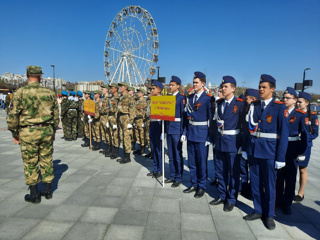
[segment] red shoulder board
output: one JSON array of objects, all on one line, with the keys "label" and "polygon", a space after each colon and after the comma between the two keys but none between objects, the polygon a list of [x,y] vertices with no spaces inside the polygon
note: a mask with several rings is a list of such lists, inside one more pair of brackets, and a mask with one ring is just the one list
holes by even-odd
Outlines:
[{"label": "red shoulder board", "polygon": [[284,104],[284,102],[279,101],[275,101],[275,103],[280,104]]},{"label": "red shoulder board", "polygon": [[299,112],[305,114],[307,112],[302,111],[304,110],[296,109],[296,112]]},{"label": "red shoulder board", "polygon": [[317,115],[317,112],[311,111],[312,116],[313,115]]},{"label": "red shoulder board", "polygon": [[214,95],[208,94],[206,94],[207,96],[212,97]]},{"label": "red shoulder board", "polygon": [[238,101],[244,102],[246,101],[240,98],[235,99]]}]

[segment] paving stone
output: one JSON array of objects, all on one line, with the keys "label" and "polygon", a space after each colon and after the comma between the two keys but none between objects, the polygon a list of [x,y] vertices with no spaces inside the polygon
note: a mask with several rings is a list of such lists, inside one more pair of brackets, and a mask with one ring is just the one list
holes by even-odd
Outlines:
[{"label": "paving stone", "polygon": [[175,199],[179,199],[182,191],[181,190],[177,188],[173,189],[167,187],[165,188],[157,189],[157,191],[155,191],[154,196],[155,197],[166,198]]},{"label": "paving stone", "polygon": [[153,196],[155,192],[155,188],[143,187],[132,186],[129,191],[128,194],[128,196],[133,197],[139,196],[142,197],[151,197]]},{"label": "paving stone", "polygon": [[108,225],[100,223],[88,223],[76,222],[69,231],[64,237],[63,239],[66,240],[75,240],[73,239],[80,240],[96,239],[95,240],[103,239],[108,227]]},{"label": "paving stone", "polygon": [[318,239],[320,235],[320,230],[312,224],[308,223],[287,222],[285,222],[281,224],[284,228],[289,234],[293,239],[302,239],[306,240],[311,239]]},{"label": "paving stone", "polygon": [[109,228],[107,233],[104,238],[104,240],[128,240],[126,239],[135,240],[141,240],[143,235],[144,227],[140,226],[119,225],[116,225],[112,224]]},{"label": "paving stone", "polygon": [[116,208],[109,208],[93,207],[89,207],[80,219],[81,222],[103,223],[107,224],[111,224],[116,213],[117,213],[118,209]]},{"label": "paving stone", "polygon": [[151,206],[150,211],[161,212],[178,213],[180,212],[180,208],[179,201],[178,199],[158,198],[154,198]]},{"label": "paving stone", "polygon": [[39,219],[44,219],[52,210],[53,212],[55,207],[56,209],[56,206],[48,205],[35,204],[29,203],[27,206],[18,212],[17,213],[14,217],[22,218]]},{"label": "paving stone", "polygon": [[146,227],[143,235],[143,239],[146,240],[152,239],[153,240],[160,240],[164,239],[169,240],[176,240],[181,238],[180,235],[180,231],[174,231],[171,229],[162,228],[150,227]]},{"label": "paving stone", "polygon": [[137,187],[148,187],[152,188],[155,187],[156,183],[156,180],[155,180],[150,177],[148,178],[150,179],[146,179],[136,178],[133,183],[132,186]]},{"label": "paving stone", "polygon": [[219,240],[217,233],[213,232],[208,232],[192,231],[185,230],[181,231],[181,239],[184,240],[193,240],[197,239],[202,240]]},{"label": "paving stone", "polygon": [[147,227],[156,227],[170,229],[180,229],[180,215],[179,213],[175,213],[157,212],[150,212],[147,222]]},{"label": "paving stone", "polygon": [[121,197],[125,197],[127,195],[130,188],[129,186],[110,186],[110,185],[106,187],[105,194],[107,196]]},{"label": "paving stone", "polygon": [[186,213],[181,213],[181,227],[182,231],[185,230],[197,231],[212,232],[216,232],[212,219],[211,215],[200,214]]},{"label": "paving stone", "polygon": [[120,177],[116,177],[114,178],[113,178],[109,185],[110,186],[131,186],[132,183],[134,178],[126,178]]},{"label": "paving stone", "polygon": [[100,207],[120,208],[125,198],[123,197],[118,197],[103,195],[101,195],[97,197],[92,204],[93,206]]},{"label": "paving stone", "polygon": [[14,218],[9,218],[8,220],[0,224],[0,239],[20,239],[25,235],[40,222],[40,220],[34,219]]},{"label": "paving stone", "polygon": [[32,230],[28,231],[30,232],[21,239],[26,240],[44,240],[42,239],[51,240],[62,239],[62,238],[66,233],[72,226],[75,223],[71,222],[65,222],[61,221],[57,222],[53,221],[42,221],[35,227]]},{"label": "paving stone", "polygon": [[135,210],[149,211],[152,202],[152,198],[150,197],[130,197],[128,196],[125,200],[121,207],[122,209]]},{"label": "paving stone", "polygon": [[116,177],[121,178],[135,178],[137,176],[138,172],[134,171],[119,171],[116,176]]},{"label": "paving stone", "polygon": [[145,211],[127,210],[120,209],[115,216],[113,222],[113,224],[120,225],[126,225],[145,226],[146,224],[149,212]]},{"label": "paving stone", "polygon": [[78,220],[84,213],[87,209],[87,207],[82,206],[62,205],[58,205],[46,218],[47,220],[60,221],[70,221],[74,222]]},{"label": "paving stone", "polygon": [[210,212],[209,205],[204,203],[203,201],[190,201],[186,199],[182,199],[180,202],[181,210],[181,212],[186,213],[204,214],[210,214]]},{"label": "paving stone", "polygon": [[28,203],[21,199],[21,201],[1,201],[0,204],[0,216],[7,217],[15,215],[18,212],[22,209],[29,205],[31,203]]}]

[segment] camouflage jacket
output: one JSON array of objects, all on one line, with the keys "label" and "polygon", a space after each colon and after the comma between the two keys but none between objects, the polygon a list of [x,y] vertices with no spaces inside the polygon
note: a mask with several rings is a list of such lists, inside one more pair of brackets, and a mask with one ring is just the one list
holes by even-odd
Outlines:
[{"label": "camouflage jacket", "polygon": [[100,114],[101,116],[106,115],[108,115],[110,107],[110,99],[108,96],[106,97],[102,99],[101,98],[102,103],[101,110],[100,109]]},{"label": "camouflage jacket", "polygon": [[112,96],[110,99],[109,111],[109,115],[114,115],[116,117],[118,109],[119,96]]},{"label": "camouflage jacket", "polygon": [[128,114],[129,116],[129,123],[132,124],[135,116],[135,107],[134,109],[135,103],[134,98],[128,95],[124,95],[126,96],[122,96],[119,98],[118,107],[118,113],[123,114]]},{"label": "camouflage jacket", "polygon": [[27,85],[18,89],[13,95],[10,108],[10,111],[7,117],[8,130],[12,132],[13,137],[16,138],[19,136],[19,131],[21,127],[31,126],[43,124],[47,124],[52,125],[55,130],[59,123],[59,116],[58,103],[55,97],[55,93],[49,89],[43,87],[37,82],[32,82]]},{"label": "camouflage jacket", "polygon": [[78,117],[83,118],[84,116],[84,99],[80,98],[78,102],[79,108],[79,113]]},{"label": "camouflage jacket", "polygon": [[63,98],[61,102],[61,117],[64,118],[66,117],[66,114],[69,108],[70,101],[69,103],[68,98]]},{"label": "camouflage jacket", "polygon": [[137,100],[135,106],[136,114],[135,118],[138,119],[144,118],[142,119],[144,119],[146,115],[146,111],[148,106],[147,107],[147,103],[145,99],[141,99],[143,100]]},{"label": "camouflage jacket", "polygon": [[150,118],[151,112],[151,99],[149,98],[148,97],[146,101],[147,105],[146,114],[146,118]]},{"label": "camouflage jacket", "polygon": [[99,120],[100,116],[100,111],[102,107],[102,103],[101,99],[100,99],[96,101],[95,104],[95,114],[94,118],[95,120]]}]

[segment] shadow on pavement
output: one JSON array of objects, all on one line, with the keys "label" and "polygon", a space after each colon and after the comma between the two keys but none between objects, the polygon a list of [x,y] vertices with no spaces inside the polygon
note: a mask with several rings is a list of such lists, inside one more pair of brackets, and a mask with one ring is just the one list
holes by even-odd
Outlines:
[{"label": "shadow on pavement", "polygon": [[66,164],[58,164],[62,161],[60,160],[55,160],[53,161],[54,175],[55,175],[54,179],[52,183],[52,192],[54,192],[58,187],[58,183],[63,173],[68,169],[68,165]]}]

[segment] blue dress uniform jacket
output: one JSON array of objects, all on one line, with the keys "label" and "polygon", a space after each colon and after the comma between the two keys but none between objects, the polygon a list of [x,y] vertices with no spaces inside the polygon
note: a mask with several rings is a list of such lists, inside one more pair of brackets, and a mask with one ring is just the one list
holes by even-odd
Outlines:
[{"label": "blue dress uniform jacket", "polygon": [[[275,184],[276,178],[275,161],[284,162],[288,143],[289,131],[289,123],[288,119],[289,115],[285,105],[280,102],[275,102],[273,98],[262,113],[261,106],[261,101],[256,102],[251,104],[248,116],[249,124],[249,130],[253,132],[249,135],[248,152],[248,157],[250,169],[251,186],[254,206],[254,212],[257,214],[262,214],[267,217],[274,218],[275,194]],[[253,129],[252,124],[255,123],[257,124]],[[251,135],[256,133],[256,136]]]},{"label": "blue dress uniform jacket", "polygon": [[[319,129],[319,122],[318,117],[316,112],[311,112],[311,121],[309,118],[310,124],[311,122],[312,131],[309,130],[309,135],[308,148],[307,148],[305,156],[306,156],[306,159],[303,161],[298,162],[298,165],[302,167],[307,167],[310,159],[311,153],[311,147],[313,146],[313,142],[312,141],[318,137]],[[308,128],[309,129],[309,125]]]},{"label": "blue dress uniform jacket", "polygon": [[193,102],[194,100],[194,94],[189,95],[186,107],[187,118],[189,119],[187,126],[184,131],[184,135],[186,135],[187,139],[187,143],[188,159],[190,174],[191,185],[199,189],[206,189],[207,169],[207,162],[208,146],[205,146],[205,143],[210,141],[210,136],[209,132],[210,126],[209,122],[212,118],[211,105],[211,95],[207,95],[205,91],[203,92],[197,101]]},{"label": "blue dress uniform jacket", "polygon": [[183,167],[182,147],[182,143],[180,140],[184,127],[184,118],[185,97],[177,92],[176,96],[175,115],[175,121],[167,121],[166,124],[167,142],[169,162],[170,172],[170,179],[180,182],[182,181]]},{"label": "blue dress uniform jacket", "polygon": [[240,155],[237,154],[238,150],[241,145],[241,136],[240,131],[244,117],[244,101],[235,97],[233,98],[228,107],[229,108],[224,108],[224,112],[222,114],[222,107],[225,103],[224,99],[218,100],[217,107],[215,116],[217,128],[215,140],[216,152],[215,156],[216,166],[216,176],[219,181],[219,197],[231,204],[236,204],[238,194],[240,175]]},{"label": "blue dress uniform jacket", "polygon": [[293,109],[289,115],[289,139],[287,151],[286,156],[286,163],[285,167],[277,171],[276,193],[276,197],[277,205],[285,206],[288,207],[292,205],[292,202],[295,195],[295,189],[297,170],[297,163],[296,159],[298,155],[306,156],[308,147],[309,137],[309,131],[308,118],[307,114],[300,110]]}]

